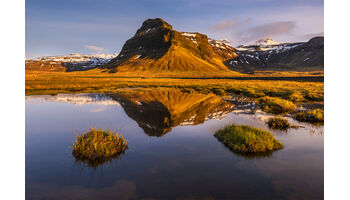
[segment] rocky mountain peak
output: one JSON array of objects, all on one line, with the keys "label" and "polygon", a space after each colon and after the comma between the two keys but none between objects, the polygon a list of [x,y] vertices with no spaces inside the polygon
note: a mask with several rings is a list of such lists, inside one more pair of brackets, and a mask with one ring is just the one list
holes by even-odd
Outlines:
[{"label": "rocky mountain peak", "polygon": [[148,19],[144,21],[141,27],[137,30],[136,35],[142,33],[146,33],[152,30],[153,29],[161,27],[172,30],[172,26],[162,19],[160,18],[156,18],[154,19]]},{"label": "rocky mountain peak", "polygon": [[280,44],[272,40],[272,38],[264,38],[266,39],[261,39],[257,41],[256,40],[256,44],[260,46],[272,45],[276,45]]},{"label": "rocky mountain peak", "polygon": [[102,67],[111,69],[111,72],[127,71],[170,72],[195,72],[202,71],[231,72],[229,68],[225,65],[224,61],[238,56],[233,48],[228,45],[228,41],[221,41],[210,39],[205,35],[195,32],[181,32],[174,30],[170,24],[159,18],[145,20],[142,25],[137,31],[135,35],[125,42],[119,55]]},{"label": "rocky mountain peak", "polygon": [[319,37],[315,37],[309,40],[308,43],[313,44],[319,45],[317,44],[323,44],[324,42],[324,37],[322,36],[317,36]]}]

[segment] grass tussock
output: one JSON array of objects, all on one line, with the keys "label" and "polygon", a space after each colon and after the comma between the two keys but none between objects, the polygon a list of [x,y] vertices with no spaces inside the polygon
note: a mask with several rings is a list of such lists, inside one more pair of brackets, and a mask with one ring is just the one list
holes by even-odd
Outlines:
[{"label": "grass tussock", "polygon": [[270,132],[263,130],[244,125],[234,125],[227,126],[223,129],[217,131],[214,135],[216,137],[223,143],[227,146],[234,152],[242,154],[257,154],[270,153],[273,151],[278,150],[283,148],[283,144],[274,138]]},{"label": "grass tussock", "polygon": [[271,119],[270,117],[267,123],[269,127],[269,128],[273,129],[288,130],[286,129],[291,128],[291,124],[288,121],[288,120],[278,117],[272,117]]},{"label": "grass tussock", "polygon": [[78,159],[85,160],[104,160],[115,157],[117,155],[123,152],[127,149],[127,142],[122,135],[121,137],[116,133],[112,131],[92,128],[90,130],[82,134],[77,137],[75,142],[72,154]]},{"label": "grass tussock", "polygon": [[258,100],[260,106],[262,110],[269,113],[278,114],[286,113],[294,111],[296,109],[296,105],[293,102],[275,97],[269,97],[265,96],[267,97],[263,97]]},{"label": "grass tussock", "polygon": [[313,109],[315,110],[307,111],[303,111],[295,114],[294,117],[296,120],[304,122],[319,123],[325,122],[324,121],[324,111],[321,109]]}]

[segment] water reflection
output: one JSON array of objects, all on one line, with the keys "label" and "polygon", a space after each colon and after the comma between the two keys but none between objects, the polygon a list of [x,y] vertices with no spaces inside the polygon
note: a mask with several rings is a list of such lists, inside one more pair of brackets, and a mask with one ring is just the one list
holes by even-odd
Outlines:
[{"label": "water reflection", "polygon": [[96,170],[100,167],[104,165],[112,164],[115,161],[119,159],[121,159],[124,154],[124,152],[121,153],[110,157],[107,158],[109,159],[97,159],[93,160],[89,159],[83,159],[75,157],[75,163],[77,166],[84,167],[88,167],[94,169],[92,170]]},{"label": "water reflection", "polygon": [[184,93],[177,89],[137,89],[133,90],[127,90],[118,92],[118,93],[110,96],[120,102],[125,111],[128,116],[137,122],[140,127],[144,130],[144,132],[150,136],[155,136],[160,137],[171,131],[173,127],[185,125],[194,125],[202,123],[206,120],[215,118],[220,119],[225,114],[231,111],[234,106],[231,102],[225,101],[213,94],[188,93]]},{"label": "water reflection", "polygon": [[[227,102],[212,95],[186,94],[171,89],[159,91],[145,90],[141,91],[133,90],[128,94],[121,92],[111,95],[91,95],[81,94],[75,97],[55,100],[55,96],[35,96],[26,98],[26,199],[225,199],[323,199],[323,127],[314,127],[310,124],[295,122],[289,117],[290,122],[303,126],[297,129],[290,129],[286,132],[271,131],[276,139],[282,142],[286,147],[268,156],[251,158],[234,154],[213,136],[214,132],[230,124],[243,124],[268,130],[265,120],[268,115],[257,111],[252,114],[226,111]],[[129,150],[120,157],[104,163],[87,163],[76,160],[68,150],[75,138],[74,131],[81,132],[92,126],[118,130],[122,127],[122,133],[128,140]],[[157,127],[158,131],[144,134],[145,130],[140,124],[148,124]],[[156,135],[165,132],[168,127],[172,131],[162,137],[149,137],[150,134]],[[105,105],[96,99],[107,100],[114,103]],[[161,115],[151,106],[157,106],[161,111]],[[144,115],[137,113],[138,108],[143,111]],[[82,95],[90,100],[82,100]]]},{"label": "water reflection", "polygon": [[[105,94],[97,94],[87,93],[85,94],[67,94],[47,95],[38,95],[26,96],[26,100],[37,99],[54,102],[71,103],[77,105],[95,104],[102,105],[119,105],[119,103],[107,95]],[[97,112],[99,111],[94,111]]]},{"label": "water reflection", "polygon": [[[248,153],[233,151],[230,147],[225,144],[221,144],[233,154],[239,157],[240,157],[244,158],[248,160],[251,159],[261,159],[268,158],[272,157],[273,153],[275,153],[275,151],[266,152],[254,153]],[[216,139],[221,143],[217,138],[214,139]]]}]

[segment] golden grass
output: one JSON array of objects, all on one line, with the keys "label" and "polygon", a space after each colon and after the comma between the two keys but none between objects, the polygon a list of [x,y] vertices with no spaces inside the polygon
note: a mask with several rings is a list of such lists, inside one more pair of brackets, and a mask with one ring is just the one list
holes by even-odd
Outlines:
[{"label": "golden grass", "polygon": [[92,161],[97,160],[104,160],[112,158],[121,153],[125,151],[127,147],[127,143],[123,136],[120,136],[116,133],[112,131],[92,128],[90,130],[78,136],[73,146],[74,146],[72,154],[78,159],[83,160],[88,160]]},{"label": "golden grass", "polygon": [[237,153],[244,154],[255,154],[268,153],[273,151],[278,150],[283,148],[283,144],[276,140],[271,133],[265,130],[259,129],[244,125],[234,125],[233,125],[225,127],[225,128],[217,131],[214,135],[216,137],[233,151]]},{"label": "golden grass", "polygon": [[267,97],[263,97],[258,100],[260,106],[262,110],[269,113],[278,114],[286,113],[294,111],[296,109],[296,105],[293,102],[286,100],[281,99],[277,97],[271,97],[265,96]]},{"label": "golden grass", "polygon": [[276,97],[298,102],[315,101],[323,101],[324,82],[309,82],[287,81],[253,80],[214,79],[199,79],[167,78],[132,78],[137,75],[134,74],[127,78],[118,76],[121,74],[112,74],[94,71],[95,70],[80,72],[44,72],[32,71],[26,70],[26,95],[45,94],[70,93],[113,93],[122,88],[133,87],[131,88],[142,87],[155,87],[178,88],[188,92],[195,91],[205,93],[215,93],[221,95],[224,93],[235,94],[242,94],[242,95],[256,98],[265,96]]},{"label": "golden grass", "polygon": [[298,121],[307,122],[316,123],[320,123],[324,122],[324,111],[321,109],[313,109],[315,110],[305,111],[299,112],[294,115],[294,118],[298,120]]},{"label": "golden grass", "polygon": [[270,117],[267,123],[269,127],[269,128],[274,129],[286,130],[287,129],[292,127],[288,120],[278,117],[272,117],[271,119]]}]

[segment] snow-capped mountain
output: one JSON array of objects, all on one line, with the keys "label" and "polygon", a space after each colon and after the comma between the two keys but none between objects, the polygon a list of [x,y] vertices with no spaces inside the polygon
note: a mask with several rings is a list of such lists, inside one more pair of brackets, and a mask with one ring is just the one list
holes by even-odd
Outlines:
[{"label": "snow-capped mountain", "polygon": [[243,45],[233,48],[228,40],[216,40],[209,38],[203,34],[195,32],[182,32],[174,30],[171,25],[159,18],[145,20],[142,25],[130,39],[126,41],[121,50],[120,54],[98,54],[94,55],[80,54],[71,54],[67,55],[42,57],[31,60],[26,60],[26,70],[49,71],[80,71],[93,69],[97,67],[105,72],[115,73],[120,72],[156,73],[171,72],[191,73],[195,72],[208,73],[231,73],[235,72],[248,73],[259,70],[290,70],[303,71],[311,69],[316,71],[323,70],[324,60],[324,37],[317,37],[313,38],[307,42],[287,43],[278,43],[269,38],[258,40],[253,44],[247,45]]},{"label": "snow-capped mountain", "polygon": [[233,47],[229,46],[227,41],[209,39],[206,35],[196,32],[181,32],[176,30],[164,20],[159,18],[148,19],[143,22],[141,26],[131,38],[125,42],[119,55],[101,68],[112,73],[117,72],[137,72],[144,73],[155,72],[159,73],[172,72],[183,72],[190,73],[194,72],[209,73],[233,73],[228,67],[224,65],[224,61],[236,57],[237,55]]},{"label": "snow-capped mountain", "polygon": [[307,42],[287,43],[278,43],[269,38],[262,40],[257,41],[255,45],[241,45],[235,48],[239,56],[235,58],[226,61],[226,65],[230,67],[231,69],[240,71],[245,72],[259,69],[270,68],[299,69],[297,68],[323,68],[324,60],[324,37],[315,37]]},{"label": "snow-capped mountain", "polygon": [[67,55],[49,56],[41,57],[34,59],[26,59],[26,69],[37,70],[63,71],[77,71],[86,70],[98,67],[110,61],[114,57],[118,56],[118,53],[112,54],[85,54],[74,53]]},{"label": "snow-capped mountain", "polygon": [[265,39],[261,39],[256,42],[256,45],[265,46],[276,45],[280,44],[272,40],[272,38],[267,38]]},{"label": "snow-capped mountain", "polygon": [[112,54],[87,54],[71,53],[73,54],[66,55],[52,56],[40,57],[33,60],[42,61],[48,61],[67,62],[71,62],[69,63],[77,62],[81,62],[96,61],[105,62],[110,60],[118,55],[118,53]]}]

